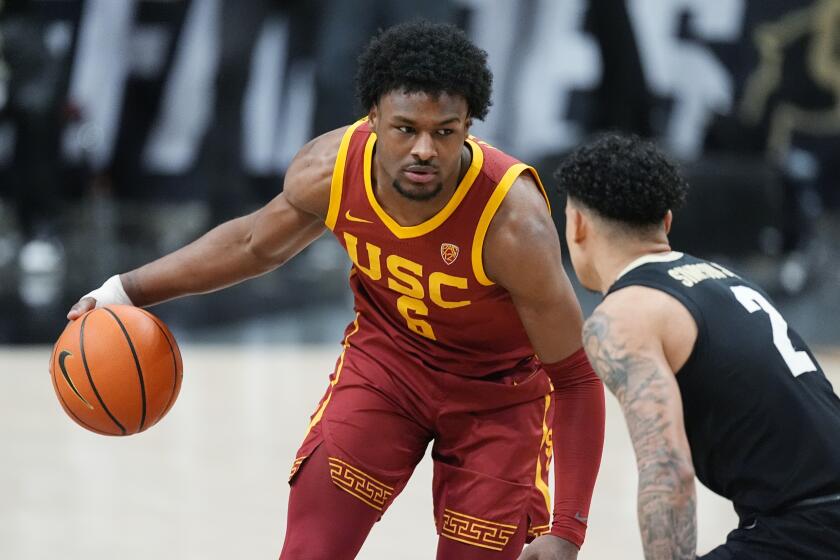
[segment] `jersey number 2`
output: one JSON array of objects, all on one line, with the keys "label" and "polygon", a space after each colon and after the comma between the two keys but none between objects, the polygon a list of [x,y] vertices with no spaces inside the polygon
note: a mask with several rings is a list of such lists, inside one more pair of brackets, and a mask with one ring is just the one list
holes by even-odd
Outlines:
[{"label": "jersey number 2", "polygon": [[769,316],[774,344],[794,376],[798,376],[804,373],[817,370],[817,367],[805,351],[796,351],[788,335],[788,325],[780,313],[759,293],[754,289],[744,286],[736,286],[731,289],[737,299],[750,314],[762,310]]}]

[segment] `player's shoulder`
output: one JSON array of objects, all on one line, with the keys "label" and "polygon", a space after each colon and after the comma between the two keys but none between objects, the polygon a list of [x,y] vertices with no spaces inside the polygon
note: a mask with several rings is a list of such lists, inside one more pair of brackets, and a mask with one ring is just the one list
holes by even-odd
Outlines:
[{"label": "player's shoulder", "polygon": [[676,306],[683,306],[674,296],[667,292],[657,288],[644,285],[629,285],[608,294],[595,309],[617,316],[631,318],[637,321],[648,320],[658,320],[665,316]]},{"label": "player's shoulder", "polygon": [[556,228],[550,217],[550,212],[547,201],[542,192],[542,188],[527,170],[516,176],[498,209],[492,225],[495,229],[502,228],[508,230],[513,234],[529,238],[534,234],[541,235],[548,233],[556,234]]},{"label": "player's shoulder", "polygon": [[608,294],[593,310],[590,316],[584,320],[584,330],[595,328],[604,329],[608,327],[610,331],[615,332],[617,327],[620,332],[632,330],[634,314],[640,314],[640,310],[633,298],[640,292],[639,286],[631,286],[618,291]]},{"label": "player's shoulder", "polygon": [[632,298],[614,297],[612,293],[596,307],[593,311],[584,321],[582,332],[584,347],[590,356],[598,355],[603,348],[611,348],[613,352],[624,354],[629,350],[644,348],[656,340],[658,336],[653,326],[655,322],[644,316],[644,311],[632,303]]},{"label": "player's shoulder", "polygon": [[540,185],[527,171],[515,177],[490,222],[483,244],[484,266],[488,277],[510,290],[511,286],[505,279],[522,278],[522,270],[537,266],[549,266],[553,263],[557,264],[556,272],[562,272],[561,251],[558,234]]},{"label": "player's shoulder", "polygon": [[610,293],[604,299],[594,310],[592,314],[586,321],[590,329],[609,327],[608,331],[614,336],[628,341],[633,340],[643,342],[655,339],[663,340],[668,338],[669,331],[677,325],[681,328],[689,326],[693,321],[684,304],[669,293],[655,288],[642,285],[630,285]]},{"label": "player's shoulder", "polygon": [[519,159],[493,146],[480,138],[474,136],[470,136],[470,140],[479,148],[481,154],[474,154],[474,158],[479,155],[482,159],[481,173],[487,177],[493,184],[498,183],[511,168],[512,166],[523,163]]},{"label": "player's shoulder", "polygon": [[342,139],[351,126],[346,126],[325,133],[307,142],[296,154],[287,172],[287,181],[291,174],[293,179],[301,175],[331,175],[337,158]]},{"label": "player's shoulder", "polygon": [[482,158],[480,173],[496,192],[493,194],[504,197],[497,201],[499,205],[493,218],[494,224],[511,221],[511,225],[529,226],[534,216],[547,213],[548,201],[536,171],[533,167],[508,154],[479,138],[471,136],[470,140],[479,147],[480,153],[472,156]]},{"label": "player's shoulder", "polygon": [[346,126],[327,132],[311,140],[300,149],[293,159],[286,173],[283,190],[290,203],[301,209],[320,216],[325,216],[328,209],[331,182],[334,169],[343,137],[352,126]]}]

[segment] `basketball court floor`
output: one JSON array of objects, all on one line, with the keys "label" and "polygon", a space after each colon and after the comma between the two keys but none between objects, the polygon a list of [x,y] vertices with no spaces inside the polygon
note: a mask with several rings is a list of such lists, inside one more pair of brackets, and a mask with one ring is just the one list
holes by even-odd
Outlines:
[{"label": "basketball court floor", "polygon": [[[288,488],[286,478],[295,452],[332,369],[340,346],[188,345],[182,346],[185,370],[181,395],[168,417],[145,433],[121,439],[90,434],[66,417],[54,395],[47,368],[50,347],[0,348],[0,458],[0,559],[39,560],[48,558],[145,560],[153,559],[276,559],[283,539]],[[619,410],[611,394],[608,398],[606,446],[591,513],[588,539],[579,557],[583,560],[642,559],[635,514],[636,476],[632,448]],[[359,557],[365,559],[429,560],[434,557],[436,541],[432,518],[430,461],[425,458],[408,487],[373,531]],[[721,542],[737,520],[728,503],[699,487],[699,551],[704,552]],[[840,387],[840,350],[820,350],[820,357],[835,387]]]}]

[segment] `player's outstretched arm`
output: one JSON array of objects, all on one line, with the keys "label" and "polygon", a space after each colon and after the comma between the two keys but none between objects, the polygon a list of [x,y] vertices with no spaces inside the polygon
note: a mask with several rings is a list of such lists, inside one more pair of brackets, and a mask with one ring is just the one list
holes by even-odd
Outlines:
[{"label": "player's outstretched arm", "polygon": [[638,473],[638,518],[646,560],[694,560],[696,556],[696,502],[693,464],[683,422],[682,402],[675,376],[666,356],[660,331],[668,323],[653,310],[638,311],[645,295],[633,288],[627,288],[610,296],[584,324],[585,349],[596,371],[621,405],[636,454]]},{"label": "player's outstretched arm", "polygon": [[148,306],[186,295],[211,292],[268,272],[280,266],[307,246],[325,231],[324,220],[328,208],[331,177],[338,148],[344,128],[324,135],[305,145],[295,157],[286,174],[283,192],[257,211],[221,224],[190,244],[148,264],[110,279],[99,289],[84,297],[71,308],[67,318],[73,320],[96,305],[115,303],[129,303],[139,306]]},{"label": "player's outstretched arm", "polygon": [[604,396],[602,384],[589,365],[582,350],[581,330],[583,321],[580,307],[563,267],[559,237],[542,195],[533,178],[526,174],[517,179],[490,225],[484,248],[484,263],[488,276],[509,292],[535,351],[550,372],[554,386],[555,414],[551,422],[554,442],[562,442],[562,448],[555,450],[554,473],[556,481],[554,511],[551,533],[538,538],[523,552],[523,558],[546,559],[574,559],[584,538],[590,502],[602,454],[604,427]]}]

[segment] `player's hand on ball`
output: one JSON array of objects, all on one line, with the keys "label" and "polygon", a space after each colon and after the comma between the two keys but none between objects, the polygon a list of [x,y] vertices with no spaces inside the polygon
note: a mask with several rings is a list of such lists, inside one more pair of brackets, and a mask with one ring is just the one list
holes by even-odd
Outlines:
[{"label": "player's hand on ball", "polygon": [[518,560],[577,560],[578,549],[571,542],[553,535],[547,534],[537,538],[525,547]]},{"label": "player's hand on ball", "polygon": [[96,304],[96,299],[89,297],[84,297],[71,307],[67,315],[67,319],[72,321],[80,317],[88,311],[95,308]]},{"label": "player's hand on ball", "polygon": [[107,305],[133,305],[133,303],[126,293],[119,275],[114,275],[107,280],[102,286],[83,296],[76,304],[72,306],[67,315],[68,320],[72,321],[80,317],[86,312],[98,307],[103,307]]}]

